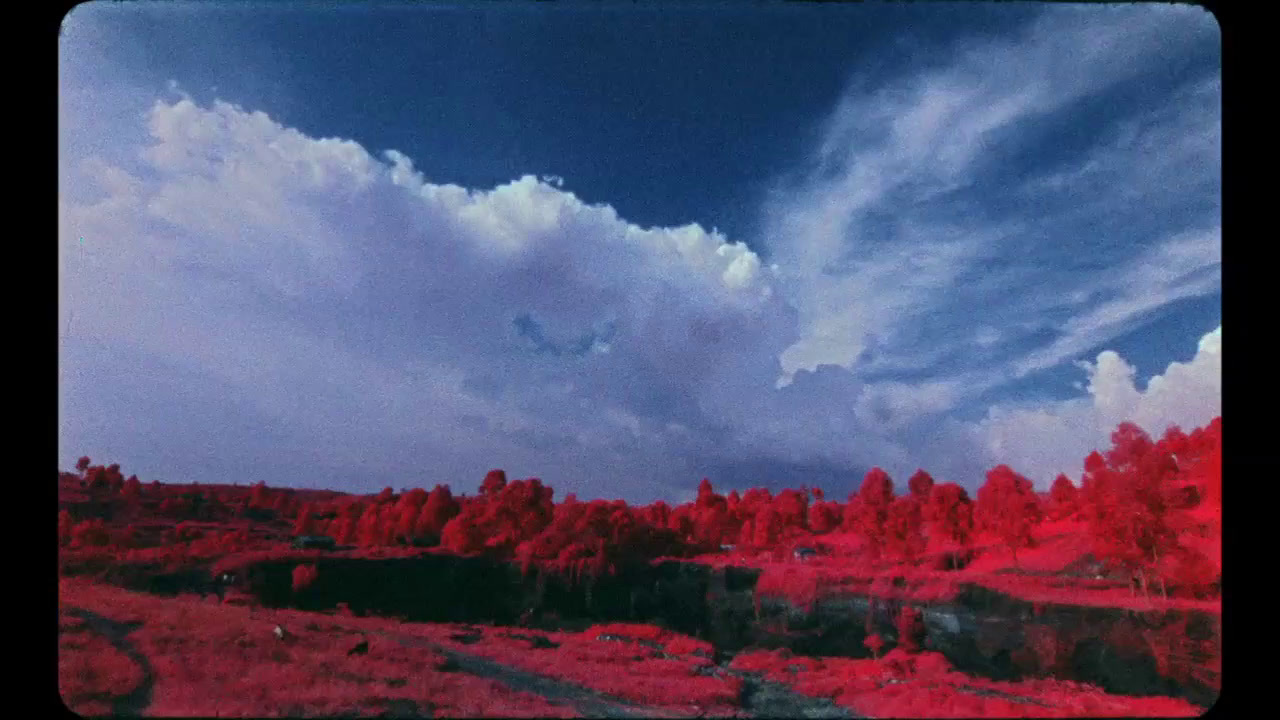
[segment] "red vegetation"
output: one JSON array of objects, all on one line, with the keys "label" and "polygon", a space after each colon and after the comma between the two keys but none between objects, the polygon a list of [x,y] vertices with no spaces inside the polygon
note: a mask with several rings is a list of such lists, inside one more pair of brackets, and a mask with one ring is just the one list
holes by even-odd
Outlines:
[{"label": "red vegetation", "polygon": [[[290,558],[294,593],[304,594],[317,580],[316,554],[285,552],[294,535],[329,535],[356,557],[437,552],[480,555],[520,564],[527,573],[555,572],[590,589],[596,577],[660,558],[700,556],[700,562],[747,564],[762,568],[754,596],[783,598],[796,608],[812,611],[823,598],[856,596],[899,604],[894,650],[882,656],[890,628],[868,626],[865,644],[876,660],[739,655],[735,667],[758,666],[806,692],[824,695],[863,713],[908,716],[950,714],[1153,714],[1195,714],[1174,700],[1117,698],[1087,687],[1045,680],[1002,684],[958,675],[936,654],[924,652],[924,627],[915,605],[949,601],[974,584],[1030,602],[1128,608],[1162,615],[1152,627],[1108,631],[1105,643],[1151,652],[1164,676],[1216,686],[1220,660],[1214,633],[1179,626],[1174,611],[1220,612],[1221,544],[1221,418],[1188,434],[1173,426],[1156,442],[1130,422],[1117,427],[1110,447],[1087,457],[1079,489],[1064,475],[1057,477],[1043,504],[1028,481],[1003,464],[990,471],[974,502],[959,483],[936,483],[923,469],[910,476],[907,495],[896,497],[889,474],[874,467],[846,504],[826,501],[820,489],[748,489],[720,495],[705,477],[693,502],[632,507],[621,501],[580,502],[572,494],[556,504],[553,490],[536,478],[509,482],[500,469],[489,472],[475,497],[454,497],[447,485],[359,496],[274,488],[147,484],[81,457],[73,473],[60,473],[59,560],[63,575],[94,572],[122,564],[177,570],[247,566],[265,558]],[[484,648],[503,661],[655,705],[689,703],[730,711],[736,707],[736,684],[706,668],[709,643],[644,625],[606,625],[579,635],[553,634],[560,646],[531,652],[519,637],[486,639]],[[1011,648],[1016,666],[1046,673],[1067,670],[1076,639],[1040,621],[1021,622],[1022,647]],[[78,666],[65,680],[79,707],[106,713],[129,689],[130,678]],[[234,714],[234,709],[210,706],[170,684],[158,706]],[[387,708],[333,699],[295,706],[324,714],[335,708],[377,713]],[[222,688],[231,676],[208,680],[186,665],[177,676]],[[818,554],[790,553],[807,545]],[[277,678],[298,678],[283,669]]]},{"label": "red vegetation", "polygon": [[934,486],[934,479],[929,473],[922,469],[918,469],[908,480],[908,487],[911,495],[922,503],[926,503],[929,499],[932,490]]},{"label": "red vegetation", "polygon": [[885,521],[885,545],[889,552],[907,562],[913,562],[925,551],[926,541],[923,532],[923,517],[921,501],[917,496],[909,495],[897,498],[890,504]]},{"label": "red vegetation", "polygon": [[1015,472],[1006,465],[1000,465],[987,473],[987,482],[979,489],[975,515],[975,519],[981,528],[996,535],[1012,550],[1015,567],[1017,564],[1017,549],[1034,546],[1035,541],[1033,530],[1043,517],[1038,500],[1030,481]]},{"label": "red vegetation", "polygon": [[894,498],[893,480],[881,469],[876,467],[867,473],[857,493],[850,496],[844,515],[844,530],[857,532],[865,539],[868,552],[873,556],[880,555],[884,547],[886,525],[890,506]]},{"label": "red vegetation", "polygon": [[908,653],[918,652],[923,646],[923,640],[925,633],[925,628],[920,611],[910,605],[902,607],[896,619],[896,627],[898,635],[898,642],[897,647]]},{"label": "red vegetation", "polygon": [[1078,511],[1078,492],[1076,487],[1065,474],[1059,474],[1055,480],[1050,493],[1050,518],[1057,520],[1069,518]]},{"label": "red vegetation", "polygon": [[[162,599],[101,586],[63,581],[60,588],[60,605],[89,608],[113,621],[138,625],[125,637],[150,663],[154,684],[145,714],[157,716],[234,717],[288,716],[366,717],[407,713],[432,717],[575,717],[573,710],[530,693],[513,690],[502,682],[453,670],[443,654],[422,644],[406,643],[372,634],[383,628],[408,636],[414,629],[394,623],[363,623],[359,620],[290,611],[259,612],[251,617],[247,608],[183,599]],[[138,686],[144,679],[139,667],[82,624],[60,622],[59,692],[73,710],[86,715],[112,714],[111,702]],[[348,650],[363,637],[370,641],[367,653],[349,656]],[[283,642],[271,634],[274,625],[286,626],[291,638]]]},{"label": "red vegetation", "polygon": [[299,564],[294,569],[292,575],[292,588],[294,592],[299,592],[303,591],[312,585],[318,577],[318,567],[314,564]]},{"label": "red vegetation", "polygon": [[956,566],[956,550],[969,547],[974,527],[973,506],[965,489],[954,483],[947,483],[932,489],[927,516],[929,520],[931,535],[951,547],[952,567]]}]

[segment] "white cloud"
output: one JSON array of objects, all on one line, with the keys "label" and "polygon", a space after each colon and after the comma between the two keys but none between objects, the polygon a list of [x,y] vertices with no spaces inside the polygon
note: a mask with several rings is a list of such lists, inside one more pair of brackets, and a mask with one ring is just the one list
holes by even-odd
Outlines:
[{"label": "white cloud", "polygon": [[[154,105],[147,120],[152,138],[132,172],[92,156],[68,180],[77,186],[60,200],[62,307],[76,316],[64,348],[94,342],[127,348],[235,388],[262,416],[304,435],[390,445],[427,442],[431,448],[468,447],[472,464],[484,465],[487,452],[563,469],[583,464],[579,447],[521,449],[577,436],[607,449],[620,437],[636,451],[616,463],[636,470],[638,484],[680,467],[689,438],[661,432],[668,422],[700,423],[705,390],[741,395],[781,347],[791,320],[773,292],[774,275],[747,246],[693,225],[646,229],[625,222],[608,205],[593,206],[530,175],[485,192],[426,182],[401,153],[389,151],[384,164],[351,140],[309,138],[260,114],[219,102],[207,109],[185,100]],[[534,318],[548,339],[582,353],[551,362],[520,344],[512,321],[523,314]],[[65,397],[78,397],[75,362],[64,367]],[[482,418],[505,433],[505,441],[468,418]],[[603,447],[597,426],[621,429]],[[67,411],[87,415],[101,409],[69,407]],[[543,393],[548,384],[570,389],[560,393]]]},{"label": "white cloud", "polygon": [[1078,363],[1089,377],[1084,396],[1036,407],[992,408],[987,417],[973,429],[992,462],[1007,462],[1045,490],[1060,471],[1078,481],[1084,457],[1093,450],[1109,448],[1110,433],[1122,422],[1135,422],[1156,438],[1175,423],[1187,431],[1202,426],[1221,413],[1221,326],[1201,338],[1196,354],[1189,362],[1172,362],[1163,373],[1150,378],[1144,390],[1137,387],[1135,369],[1113,350],[1100,353],[1094,363]]},{"label": "white cloud", "polygon": [[[781,387],[799,371],[830,363],[860,373],[867,369],[865,354],[874,339],[886,361],[907,362],[921,350],[918,335],[906,331],[954,307],[959,279],[977,271],[1006,244],[1039,229],[1022,223],[974,219],[973,208],[944,196],[969,184],[984,161],[1010,148],[1003,144],[1047,115],[1087,96],[1099,94],[1156,65],[1175,48],[1205,40],[1214,21],[1201,13],[1185,9],[1147,7],[1138,11],[1103,8],[1054,8],[1016,36],[978,43],[930,71],[884,79],[880,88],[867,89],[861,76],[826,123],[808,175],[793,187],[777,189],[769,211],[771,244],[793,282],[786,287],[800,312],[801,336],[782,355]],[[1145,140],[1129,149],[1143,161],[1127,163],[1135,173],[1152,171],[1150,160],[1176,169],[1189,152],[1199,157],[1214,137],[1179,126],[1178,132],[1201,140],[1155,147]],[[1200,289],[1169,289],[1143,303],[1107,308],[1092,322],[1106,327],[1083,327],[1074,335],[1095,337],[1118,326],[1113,317],[1132,317]],[[976,322],[957,338],[934,338],[925,347],[948,343],[955,355],[978,329]],[[1048,363],[1077,340],[1064,340],[1062,348],[1044,351],[1042,358]],[[1074,181],[1041,179],[1041,189],[1067,187]],[[1000,286],[994,295],[1008,296],[1009,288]],[[1143,188],[1150,178],[1144,175],[1134,188]],[[1202,106],[1205,92],[1190,98]],[[973,322],[956,316],[956,324]]]},{"label": "white cloud", "polygon": [[1130,261],[1126,266],[1102,274],[1087,291],[1088,296],[1108,292],[1114,297],[1069,320],[1061,330],[1061,336],[1052,343],[1029,354],[1014,365],[1015,376],[1022,377],[1031,372],[1054,366],[1134,327],[1156,310],[1178,300],[1212,294],[1221,287],[1221,247],[1220,230],[1216,227],[1207,231],[1182,233],[1158,245]]}]

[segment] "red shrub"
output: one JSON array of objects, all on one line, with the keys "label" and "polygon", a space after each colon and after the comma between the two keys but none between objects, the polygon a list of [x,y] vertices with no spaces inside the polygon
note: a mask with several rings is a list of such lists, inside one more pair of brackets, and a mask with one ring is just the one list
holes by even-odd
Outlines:
[{"label": "red shrub", "polygon": [[864,645],[873,653],[873,656],[878,658],[885,644],[883,638],[877,633],[872,633],[867,636],[864,641]]},{"label": "red shrub", "polygon": [[81,522],[73,526],[71,530],[71,541],[72,547],[105,547],[109,545],[111,540],[109,532],[102,520],[96,518]]},{"label": "red shrub", "polygon": [[61,509],[58,515],[58,538],[60,546],[65,546],[71,544],[73,537],[73,529],[75,525],[74,519],[66,509]]},{"label": "red shrub", "polygon": [[292,574],[292,588],[295,593],[303,591],[312,585],[318,577],[318,567],[314,564],[301,564],[294,567]]},{"label": "red shrub", "polygon": [[920,611],[911,606],[903,606],[899,612],[896,621],[896,627],[898,634],[898,642],[897,647],[909,653],[917,652],[922,648],[925,632],[925,628]]}]

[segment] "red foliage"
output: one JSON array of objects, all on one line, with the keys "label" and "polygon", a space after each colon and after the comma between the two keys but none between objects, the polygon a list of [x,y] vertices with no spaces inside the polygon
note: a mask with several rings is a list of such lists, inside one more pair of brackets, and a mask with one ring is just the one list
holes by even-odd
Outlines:
[{"label": "red foliage", "polygon": [[964,488],[954,483],[946,483],[934,488],[931,494],[928,516],[931,535],[943,541],[963,548],[969,545],[973,530],[973,504]]},{"label": "red foliage", "polygon": [[84,473],[88,468],[90,466],[91,460],[88,456],[83,456],[78,459],[75,467],[77,471]]},{"label": "red foliage", "polygon": [[318,577],[318,568],[314,563],[300,564],[294,567],[292,574],[292,588],[294,592],[302,592],[313,584]]},{"label": "red foliage", "polygon": [[816,534],[823,534],[831,532],[839,528],[842,520],[841,513],[841,507],[838,503],[830,502],[817,502],[810,506],[808,514],[808,524],[811,531]]},{"label": "red foliage", "polygon": [[466,554],[477,552],[484,548],[487,539],[479,523],[483,509],[478,506],[471,506],[447,522],[441,533],[441,546],[455,553]]},{"label": "red foliage", "polygon": [[792,489],[786,489],[779,493],[775,498],[772,504],[778,515],[782,533],[786,537],[808,530],[808,492]]},{"label": "red foliage", "polygon": [[845,528],[858,533],[866,540],[868,552],[873,556],[878,556],[883,550],[885,531],[889,508],[894,498],[893,480],[880,467],[874,467],[866,475],[856,495],[851,495],[849,505],[844,512]]},{"label": "red foliage", "polygon": [[898,642],[897,647],[909,653],[917,652],[922,649],[925,629],[921,614],[916,608],[906,605],[901,608],[896,619],[896,627],[898,635]]},{"label": "red foliage", "polygon": [[71,544],[73,537],[73,529],[75,525],[74,519],[66,509],[61,509],[58,515],[58,538],[60,546],[65,546]]},{"label": "red foliage", "polygon": [[104,522],[96,518],[78,523],[71,528],[71,547],[107,547],[111,541],[110,534]]},{"label": "red foliage", "polygon": [[715,493],[709,478],[704,477],[699,484],[697,491],[696,503],[700,505],[709,500]]},{"label": "red foliage", "polygon": [[923,504],[927,502],[935,483],[931,475],[922,469],[918,469],[908,480],[909,493]]},{"label": "red foliage", "polygon": [[485,497],[495,496],[507,485],[507,480],[505,472],[500,469],[489,470],[480,487],[480,496]]},{"label": "red foliage", "polygon": [[294,529],[294,535],[314,535],[318,534],[318,524],[314,516],[314,507],[312,503],[305,503],[295,522]]},{"label": "red foliage", "polygon": [[777,511],[771,504],[760,509],[755,517],[754,528],[749,544],[758,548],[766,548],[771,547],[777,543],[782,529],[781,517]]},{"label": "red foliage", "polygon": [[414,537],[420,539],[426,539],[439,537],[447,523],[459,515],[461,508],[460,504],[452,495],[448,485],[436,485],[434,489],[430,492],[415,522],[413,533]]},{"label": "red foliage", "polygon": [[1131,574],[1147,595],[1152,578],[1160,583],[1162,593],[1167,594],[1167,580],[1196,594],[1209,580],[1211,564],[1203,553],[1180,542],[1180,536],[1190,543],[1197,537],[1220,537],[1220,511],[1213,510],[1220,497],[1220,467],[1221,417],[1186,437],[1174,426],[1156,444],[1134,423],[1122,423],[1112,435],[1112,448],[1104,455],[1094,452],[1086,459],[1082,498],[1096,555],[1112,566]]},{"label": "red foliage", "polygon": [[878,657],[885,644],[883,638],[877,633],[872,633],[867,636],[864,641],[864,645],[873,653],[873,657]]},{"label": "red foliage", "polygon": [[923,520],[921,502],[916,496],[908,495],[897,498],[890,504],[885,521],[885,546],[892,553],[906,561],[911,562],[918,558],[924,551],[926,546],[923,531]]},{"label": "red foliage", "polygon": [[264,480],[252,486],[249,501],[249,507],[254,508],[264,508],[268,506],[269,500],[269,493]]},{"label": "red foliage", "polygon": [[142,492],[141,484],[136,475],[131,475],[125,482],[121,490],[122,495],[127,501],[134,502],[141,498]]},{"label": "red foliage", "polygon": [[1033,528],[1042,518],[1039,501],[1029,480],[1015,472],[1006,465],[999,465],[987,473],[987,482],[979,489],[974,518],[982,528],[998,536],[1012,550],[1015,567],[1017,564],[1017,549],[1034,546]]},{"label": "red foliage", "polygon": [[1078,508],[1078,492],[1076,487],[1065,474],[1059,474],[1055,480],[1050,492],[1051,514],[1054,519],[1064,519],[1073,516]]}]

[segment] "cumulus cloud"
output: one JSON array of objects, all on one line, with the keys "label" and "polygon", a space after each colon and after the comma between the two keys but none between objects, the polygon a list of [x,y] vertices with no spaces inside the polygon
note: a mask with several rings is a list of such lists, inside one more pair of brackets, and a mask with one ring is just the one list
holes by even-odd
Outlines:
[{"label": "cumulus cloud", "polygon": [[1157,438],[1169,425],[1178,425],[1187,431],[1206,424],[1221,412],[1222,334],[1221,325],[1200,340],[1196,354],[1187,362],[1172,362],[1163,373],[1149,378],[1144,389],[1138,387],[1135,369],[1113,350],[1102,351],[1093,362],[1078,363],[1089,379],[1083,396],[1035,407],[994,407],[974,430],[992,462],[1007,462],[1034,480],[1037,486],[1045,490],[1060,471],[1079,481],[1084,456],[1093,450],[1109,447],[1109,435],[1121,422],[1134,422]]},{"label": "cumulus cloud", "polygon": [[[485,192],[426,182],[402,153],[389,151],[382,162],[351,140],[310,138],[259,113],[218,102],[206,108],[184,99],[157,103],[147,116],[151,140],[128,170],[91,156],[81,164],[79,179],[96,198],[83,204],[64,197],[60,207],[64,314],[76,314],[66,345],[93,342],[139,350],[155,361],[176,363],[235,388],[269,422],[287,423],[297,431],[381,442],[425,442],[429,447],[468,446],[472,469],[485,463],[482,451],[535,464],[532,450],[561,455],[560,466],[582,463],[581,453],[599,453],[637,471],[655,457],[676,468],[691,439],[667,427],[714,423],[702,401],[704,387],[735,394],[760,371],[737,357],[743,351],[765,365],[784,343],[790,316],[774,294],[772,273],[747,246],[697,226],[642,228],[624,221],[607,205],[587,205],[572,194],[530,175]],[[64,397],[73,400],[82,394],[73,360],[65,369]],[[554,459],[538,456],[536,466],[557,465]]]}]

